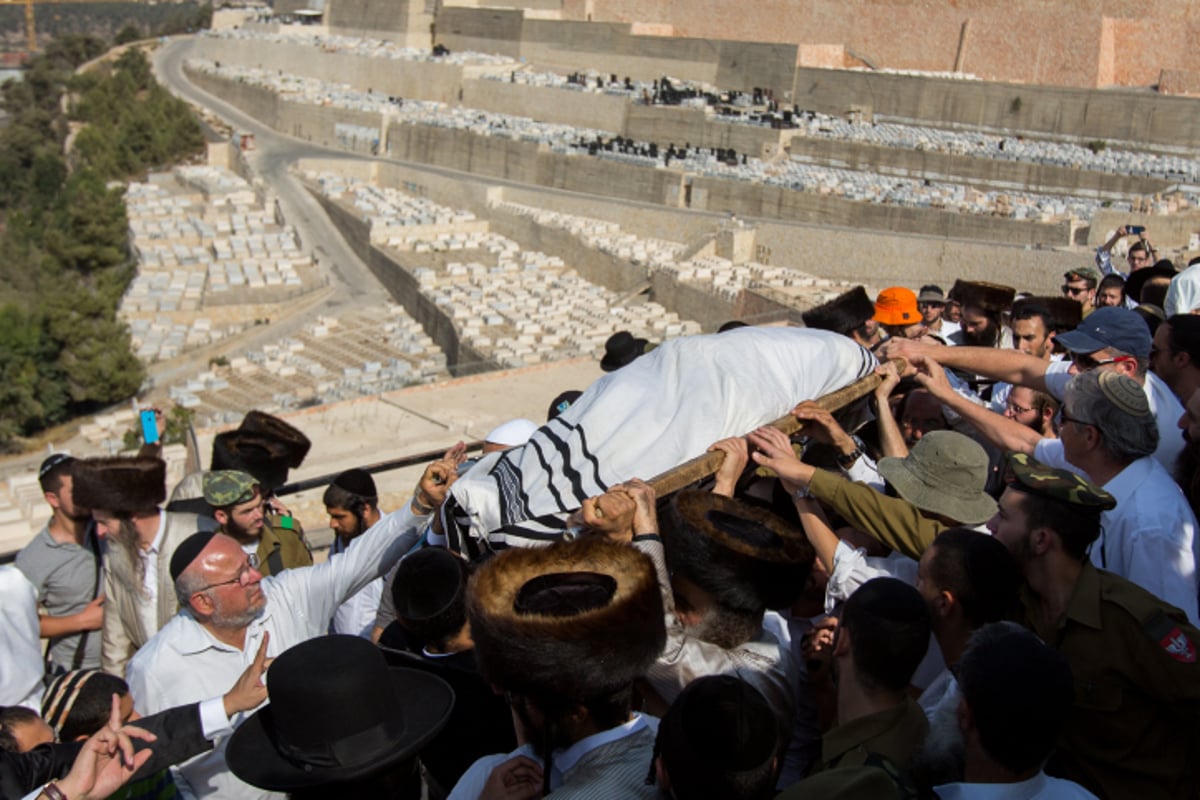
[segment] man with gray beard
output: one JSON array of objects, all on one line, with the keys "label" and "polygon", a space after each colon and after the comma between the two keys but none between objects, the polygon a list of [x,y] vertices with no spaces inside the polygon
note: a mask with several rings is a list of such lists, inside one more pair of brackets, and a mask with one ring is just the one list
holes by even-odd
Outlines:
[{"label": "man with gray beard", "polygon": [[105,559],[104,594],[106,598],[102,631],[101,666],[107,672],[122,677],[129,658],[175,614],[178,608],[167,566],[176,546],[198,530],[215,530],[216,522],[191,513],[165,512],[159,508],[166,498],[165,479],[166,465],[161,459],[144,457],[87,458],[75,464],[73,492],[75,504],[91,509],[97,532],[109,542]]}]

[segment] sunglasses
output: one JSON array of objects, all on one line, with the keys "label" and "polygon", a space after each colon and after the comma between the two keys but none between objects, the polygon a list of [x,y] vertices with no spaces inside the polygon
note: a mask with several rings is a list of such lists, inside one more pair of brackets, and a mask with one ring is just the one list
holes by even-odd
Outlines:
[{"label": "sunglasses", "polygon": [[1072,352],[1070,355],[1071,360],[1080,371],[1087,371],[1104,365],[1116,363],[1131,362],[1136,363],[1136,358],[1129,356],[1120,356],[1109,359],[1101,360],[1094,359],[1090,354],[1076,353]]},{"label": "sunglasses", "polygon": [[1090,287],[1086,286],[1075,287],[1065,284],[1060,287],[1063,294],[1069,296],[1076,296],[1084,294],[1090,290]]}]

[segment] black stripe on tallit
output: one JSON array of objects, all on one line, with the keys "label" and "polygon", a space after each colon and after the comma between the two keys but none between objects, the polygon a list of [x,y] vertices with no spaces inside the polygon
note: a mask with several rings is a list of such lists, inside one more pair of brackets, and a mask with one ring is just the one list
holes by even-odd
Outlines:
[{"label": "black stripe on tallit", "polygon": [[539,444],[535,438],[531,438],[528,443],[532,447],[543,470],[547,476],[547,487],[552,495],[555,503],[558,508],[563,511],[567,511],[561,495],[553,480],[550,466]]},{"label": "black stripe on tallit", "polygon": [[[577,433],[581,460],[591,465],[591,481],[600,488],[601,493],[608,491],[608,486],[600,476],[600,465],[598,459],[588,448],[586,431],[579,424],[571,424],[557,418],[546,426],[542,430],[550,441],[554,443],[559,451],[564,454],[564,463],[569,463],[569,449],[564,439],[550,433],[551,426],[555,423],[559,423],[566,429],[568,434]],[[572,471],[579,479],[572,481],[569,475],[567,480],[571,480],[573,493],[576,501],[580,502],[591,494],[583,487],[584,478],[582,468],[572,465]],[[560,502],[560,507],[565,511],[572,511],[574,507],[568,508]]]},{"label": "black stripe on tallit", "polygon": [[521,473],[511,461],[508,454],[514,451],[509,451],[501,455],[488,474],[496,483],[500,512],[501,528],[511,523],[529,519],[528,499],[525,495],[521,479]]},{"label": "black stripe on tallit", "polygon": [[[565,440],[552,433],[547,427],[539,431],[562,457],[562,464],[561,475],[569,484],[573,498],[578,501],[586,498],[587,494],[583,487],[583,477],[581,473],[571,462],[571,455],[569,446]],[[578,430],[582,439],[582,429],[575,427],[567,426],[570,431]],[[553,474],[548,471],[548,475],[553,479]],[[564,509],[560,500],[559,507]]]}]

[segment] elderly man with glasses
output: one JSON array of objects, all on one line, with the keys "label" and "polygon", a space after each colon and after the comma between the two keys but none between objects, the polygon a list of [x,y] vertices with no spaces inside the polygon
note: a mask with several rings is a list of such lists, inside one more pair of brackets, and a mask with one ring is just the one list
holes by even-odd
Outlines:
[{"label": "elderly man with glasses", "polygon": [[[447,457],[428,466],[409,505],[381,519],[357,540],[355,547],[319,565],[290,569],[265,578],[258,569],[258,558],[230,536],[213,532],[197,533],[183,541],[170,557],[170,573],[181,610],[129,661],[128,680],[137,711],[145,714],[192,702],[200,702],[200,712],[208,731],[237,727],[246,717],[240,713],[228,718],[220,703],[201,702],[221,694],[249,664],[264,641],[271,658],[305,640],[324,634],[338,606],[388,569],[416,545],[434,509],[441,504],[456,475],[456,461]],[[236,779],[225,766],[225,738],[221,738],[214,750],[179,767],[194,796],[218,798],[259,798],[268,794]]]},{"label": "elderly man with glasses", "polygon": [[1148,329],[1139,315],[1125,308],[1109,307],[1095,310],[1073,330],[1055,337],[1055,342],[1068,351],[1069,359],[1051,362],[1012,350],[972,347],[945,348],[925,343],[896,340],[888,341],[881,350],[879,358],[932,358],[944,367],[969,370],[987,377],[1047,392],[1060,401],[1064,398],[1067,383],[1074,375],[1091,370],[1111,371],[1127,376],[1141,385],[1158,432],[1158,444],[1153,457],[1170,472],[1184,443],[1175,424],[1184,412],[1180,401],[1157,375],[1148,371],[1152,340]]}]

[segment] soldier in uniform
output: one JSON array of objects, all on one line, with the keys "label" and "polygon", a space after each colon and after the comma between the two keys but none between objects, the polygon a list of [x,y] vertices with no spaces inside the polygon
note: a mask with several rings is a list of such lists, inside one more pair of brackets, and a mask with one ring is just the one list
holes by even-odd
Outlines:
[{"label": "soldier in uniform", "polygon": [[253,548],[257,556],[260,572],[265,575],[277,574],[286,569],[312,565],[312,556],[298,523],[290,516],[275,516],[266,514],[266,504],[260,484],[250,473],[237,470],[220,470],[206,473],[203,478],[204,499],[213,509],[213,515],[221,530],[239,542],[245,548]]},{"label": "soldier in uniform", "polygon": [[[253,410],[248,413],[238,428],[218,434],[213,441],[211,467],[213,471],[234,470],[246,473],[253,477],[263,501],[262,509],[264,524],[262,543],[258,552],[261,572],[265,575],[277,574],[282,569],[312,564],[311,558],[301,524],[273,493],[287,482],[289,469],[300,467],[311,446],[310,440],[298,429],[277,417]],[[296,548],[297,539],[303,548]]]},{"label": "soldier in uniform", "polygon": [[1115,506],[1113,496],[1071,472],[1050,468],[1021,453],[1009,458],[1008,484],[989,529],[1017,557],[1027,582],[1023,596],[1024,624],[1067,658],[1075,680],[1075,703],[1060,735],[1057,749],[1045,768],[1048,774],[1073,780],[1102,797],[1196,798],[1197,792],[1196,752],[1200,670],[1196,655],[1200,632],[1187,622],[1186,614],[1127,580],[1091,565],[1086,553],[1100,533],[1100,513]]}]

